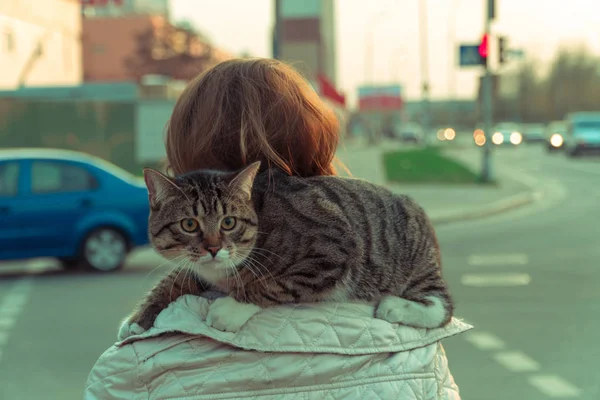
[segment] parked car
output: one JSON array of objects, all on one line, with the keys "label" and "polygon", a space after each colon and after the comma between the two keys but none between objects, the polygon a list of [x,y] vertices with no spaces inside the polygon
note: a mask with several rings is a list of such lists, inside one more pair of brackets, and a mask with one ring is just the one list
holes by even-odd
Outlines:
[{"label": "parked car", "polygon": [[574,157],[586,152],[596,151],[600,151],[600,112],[576,112],[568,115],[566,119],[567,123],[567,131],[564,142],[565,150],[568,155]]},{"label": "parked car", "polygon": [[545,131],[545,139],[548,152],[549,151],[555,151],[563,148],[564,142],[564,137],[567,131],[567,123],[564,121],[552,121],[547,127]]},{"label": "parked car", "polygon": [[148,223],[149,207],[148,194],[142,178],[137,177],[114,165],[96,157],[73,151],[50,149],[0,149],[0,243],[0,260],[24,259],[42,257],[58,257],[66,269],[80,266],[99,271],[112,271],[121,268],[130,249],[148,244]]},{"label": "parked car", "polygon": [[400,132],[399,137],[402,142],[419,144],[423,142],[424,138],[424,133],[423,129],[419,124],[413,123],[404,123],[400,128]]},{"label": "parked car", "polygon": [[527,124],[522,127],[523,141],[526,143],[545,143],[545,125],[540,123],[530,123],[532,124]]},{"label": "parked car", "polygon": [[492,138],[491,139],[493,144],[498,146],[502,145],[519,146],[523,141],[523,136],[521,132],[520,128],[518,124],[509,122],[500,123],[495,126],[493,130]]}]

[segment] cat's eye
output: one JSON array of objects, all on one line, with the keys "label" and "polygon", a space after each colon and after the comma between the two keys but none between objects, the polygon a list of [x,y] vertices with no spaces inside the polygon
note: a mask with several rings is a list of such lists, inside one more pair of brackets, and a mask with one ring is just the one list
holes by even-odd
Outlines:
[{"label": "cat's eye", "polygon": [[224,230],[230,230],[234,228],[236,224],[236,219],[233,217],[226,217],[222,220],[221,224],[221,228]]},{"label": "cat's eye", "polygon": [[192,218],[186,218],[181,221],[181,226],[183,230],[190,233],[195,232],[199,230],[199,225],[198,221]]}]

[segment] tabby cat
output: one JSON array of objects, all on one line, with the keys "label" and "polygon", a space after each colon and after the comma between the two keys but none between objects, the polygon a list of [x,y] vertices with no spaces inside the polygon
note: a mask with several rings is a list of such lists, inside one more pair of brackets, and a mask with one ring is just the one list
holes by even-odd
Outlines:
[{"label": "tabby cat", "polygon": [[257,162],[238,172],[199,170],[172,179],[150,168],[144,171],[150,202],[149,233],[152,245],[162,255],[179,266],[159,282],[128,321],[149,330],[160,311],[181,295],[216,291],[228,294],[236,300],[264,307],[288,303],[327,301],[356,301],[379,302],[376,317],[416,327],[433,328],[445,325],[452,317],[453,303],[441,274],[440,250],[433,227],[422,208],[409,198],[363,180],[328,176],[303,178],[295,177],[276,169],[258,173],[261,165]]}]

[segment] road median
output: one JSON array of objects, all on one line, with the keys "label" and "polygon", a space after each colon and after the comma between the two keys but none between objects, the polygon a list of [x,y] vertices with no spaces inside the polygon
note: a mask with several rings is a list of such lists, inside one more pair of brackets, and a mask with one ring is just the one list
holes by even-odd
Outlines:
[{"label": "road median", "polygon": [[[412,153],[404,163],[406,169],[396,176],[410,177],[406,182],[391,182],[387,179],[385,153],[396,150],[384,145],[365,148],[341,149],[337,155],[355,177],[366,179],[378,184],[384,184],[396,193],[409,195],[417,201],[426,211],[435,225],[439,225],[475,219],[502,213],[533,203],[539,196],[532,183],[505,174],[494,184],[477,184],[474,173],[466,173],[459,167],[453,167],[457,173],[452,172],[449,182],[440,179],[437,183],[431,175],[440,165],[428,167],[429,171],[410,171],[411,168],[418,168],[421,161]],[[461,160],[444,154],[451,162],[444,161],[444,167],[453,163],[461,164]],[[413,180],[420,175],[425,176],[428,181],[420,182]],[[403,163],[397,159],[394,163]],[[435,163],[440,162],[436,157]],[[427,157],[432,156],[430,152]]]}]

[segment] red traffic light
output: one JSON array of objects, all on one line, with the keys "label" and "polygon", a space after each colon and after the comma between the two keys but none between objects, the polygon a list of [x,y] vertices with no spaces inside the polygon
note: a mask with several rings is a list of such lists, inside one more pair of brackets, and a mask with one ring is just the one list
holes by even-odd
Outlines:
[{"label": "red traffic light", "polygon": [[482,38],[481,42],[478,48],[479,50],[479,55],[483,58],[487,58],[489,54],[489,34],[484,34]]}]

